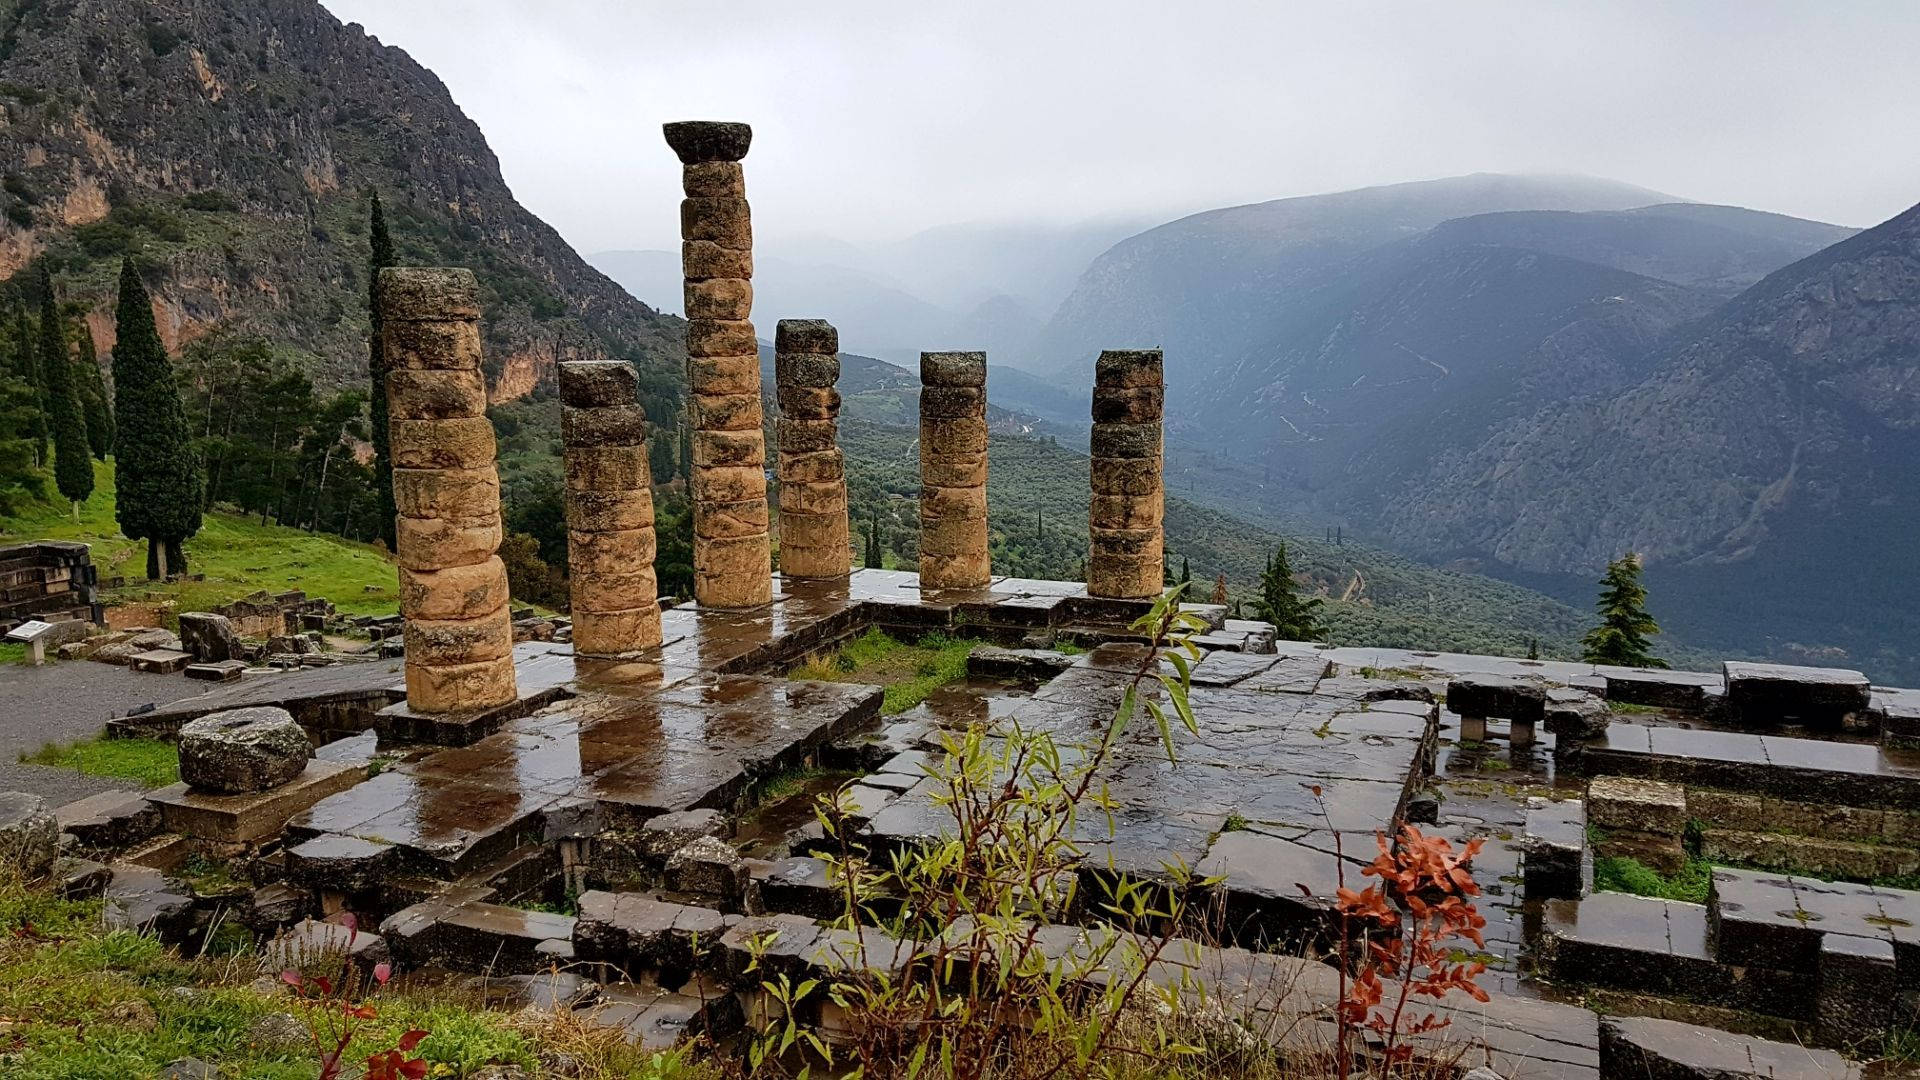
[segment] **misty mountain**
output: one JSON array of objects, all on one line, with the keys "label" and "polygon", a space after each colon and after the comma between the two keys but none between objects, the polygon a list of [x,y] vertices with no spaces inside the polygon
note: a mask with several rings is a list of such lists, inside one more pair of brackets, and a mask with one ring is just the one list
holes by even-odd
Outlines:
[{"label": "misty mountain", "polygon": [[1674,201],[1673,197],[1617,182],[1581,177],[1476,175],[1288,199],[1209,211],[1173,221],[1118,242],[1090,263],[1041,336],[1033,369],[1063,383],[1090,377],[1093,359],[1101,349],[1160,346],[1168,351],[1170,369],[1206,377],[1193,369],[1233,362],[1271,341],[1288,314],[1308,302],[1355,258],[1386,244],[1410,238],[1451,219],[1492,212],[1522,210],[1616,210]]},{"label": "misty mountain", "polygon": [[1912,573],[1913,536],[1920,527],[1920,211],[1920,206],[1773,273],[1683,332],[1662,342],[1632,385],[1509,416],[1467,451],[1441,458],[1367,515],[1388,537],[1414,550],[1472,552],[1525,571],[1592,565],[1629,547],[1647,554],[1653,580],[1672,595],[1669,620],[1697,640],[1758,640],[1776,654],[1850,661],[1891,677],[1910,677],[1920,666],[1920,586]]}]

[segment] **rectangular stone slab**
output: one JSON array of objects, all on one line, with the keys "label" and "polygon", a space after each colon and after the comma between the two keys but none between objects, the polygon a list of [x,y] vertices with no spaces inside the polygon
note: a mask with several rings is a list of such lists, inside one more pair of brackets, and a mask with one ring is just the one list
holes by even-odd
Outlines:
[{"label": "rectangular stone slab", "polygon": [[222,843],[244,843],[277,835],[292,817],[333,794],[344,791],[365,778],[365,767],[345,763],[311,760],[302,774],[284,785],[263,792],[232,795],[218,795],[195,792],[181,782],[150,793],[147,797],[160,807],[165,827],[170,831]]}]

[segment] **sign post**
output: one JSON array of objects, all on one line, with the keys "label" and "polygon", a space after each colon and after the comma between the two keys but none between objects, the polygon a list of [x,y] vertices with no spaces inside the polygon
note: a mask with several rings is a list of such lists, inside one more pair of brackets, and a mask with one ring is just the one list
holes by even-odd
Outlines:
[{"label": "sign post", "polygon": [[30,662],[33,666],[41,666],[45,661],[45,641],[48,634],[53,628],[51,623],[37,620],[33,620],[20,624],[5,634],[6,640],[26,642],[29,646]]}]

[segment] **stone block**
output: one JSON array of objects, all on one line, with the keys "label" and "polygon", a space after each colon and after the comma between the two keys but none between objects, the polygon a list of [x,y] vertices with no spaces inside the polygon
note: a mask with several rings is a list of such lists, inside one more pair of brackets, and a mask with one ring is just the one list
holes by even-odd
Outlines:
[{"label": "stone block", "polygon": [[842,886],[833,879],[827,863],[823,859],[807,856],[797,856],[761,863],[752,868],[752,885],[760,910],[773,914],[789,914],[824,920],[836,919],[845,912],[845,896]]},{"label": "stone block", "polygon": [[1591,860],[1587,858],[1586,841],[1587,810],[1579,800],[1533,799],[1527,809],[1523,847],[1523,875],[1525,896],[1528,900],[1579,899],[1591,889]]},{"label": "stone block", "polygon": [[989,429],[983,418],[936,422],[921,422],[920,437],[924,448],[923,461],[929,456],[941,460],[965,459],[971,461],[977,460],[981,469],[981,480],[972,482],[984,482],[984,470],[989,441]]},{"label": "stone block", "polygon": [[919,416],[929,419],[962,419],[984,416],[987,398],[984,387],[928,385],[922,389],[919,396]]},{"label": "stone block", "polygon": [[1606,701],[1589,692],[1563,687],[1548,688],[1544,719],[1546,730],[1556,735],[1561,744],[1587,741],[1603,737],[1612,719],[1612,713]]},{"label": "stone block", "polygon": [[63,805],[54,812],[61,832],[72,834],[82,847],[98,851],[124,849],[152,838],[162,830],[161,811],[141,793],[128,791],[108,791]]},{"label": "stone block", "polygon": [[654,527],[655,513],[650,491],[645,486],[623,491],[568,491],[566,498],[566,515],[569,529],[585,532],[611,532]]},{"label": "stone block", "polygon": [[754,353],[759,345],[753,324],[746,320],[693,319],[688,323],[686,348],[690,357],[728,357]]},{"label": "stone block", "polygon": [[[776,325],[775,345],[777,353],[810,354],[832,358],[839,350],[837,331],[831,323],[818,319],[781,319]],[[830,381],[818,385],[832,385]]]},{"label": "stone block", "polygon": [[202,791],[229,794],[261,792],[293,780],[305,770],[313,748],[307,734],[285,709],[267,706],[222,711],[188,722],[179,731],[179,772],[186,785]]},{"label": "stone block", "polygon": [[509,655],[496,659],[466,664],[435,666],[408,663],[405,667],[405,682],[408,708],[419,713],[463,712],[485,709],[509,703],[518,698],[513,659]]},{"label": "stone block", "polygon": [[922,352],[920,367],[921,381],[924,387],[984,387],[986,380],[987,355],[983,352]]},{"label": "stone block", "polygon": [[491,466],[495,460],[497,448],[494,430],[486,416],[431,420],[399,420],[390,422],[390,441],[393,464],[396,468],[417,469],[474,469]]},{"label": "stone block", "polygon": [[1851,1050],[1864,1050],[1870,1058],[1884,1043],[1894,1019],[1895,1004],[1899,996],[1894,947],[1889,939],[1831,933],[1823,936],[1817,970],[1817,1014],[1820,1040],[1824,1045]]},{"label": "stone block", "polygon": [[487,401],[484,377],[479,370],[401,370],[388,371],[387,386],[390,419],[399,420],[441,420],[484,417]]},{"label": "stone block", "polygon": [[756,498],[765,499],[767,484],[764,468],[758,465],[726,467],[697,467],[692,470],[692,493],[697,502],[724,503],[750,501]]},{"label": "stone block", "polygon": [[838,493],[844,507],[844,481],[845,471],[844,458],[838,448],[814,452],[784,451],[780,457],[780,474],[782,485],[798,485],[815,484],[830,485],[829,489],[820,492],[824,497]]},{"label": "stone block", "polygon": [[262,950],[261,969],[274,974],[291,969],[313,974],[334,974],[343,960],[367,970],[391,957],[386,942],[379,934],[334,923],[306,919],[283,932]]},{"label": "stone block", "polygon": [[463,268],[388,267],[380,269],[376,283],[377,300],[384,321],[433,321],[477,319],[480,315],[477,280],[471,271]]},{"label": "stone block", "polygon": [[761,373],[758,356],[754,355],[737,355],[733,356],[689,357],[687,367],[689,389],[696,395],[758,395],[761,387]]},{"label": "stone block", "polygon": [[643,607],[610,611],[575,610],[571,637],[576,653],[586,656],[613,656],[659,646],[663,639],[660,612],[657,602]]},{"label": "stone block", "polygon": [[1547,696],[1544,684],[1519,679],[1492,675],[1473,674],[1454,677],[1449,683],[1447,693],[1447,709],[1464,717],[1485,718],[1500,718],[1521,723],[1536,723],[1544,720]]},{"label": "stone block", "polygon": [[[591,532],[568,530],[568,557],[570,570],[590,575],[615,575],[632,574],[653,568],[657,547],[655,532],[649,527],[627,530]],[[757,471],[753,475],[758,480],[759,475]]]},{"label": "stone block", "polygon": [[746,320],[750,318],[753,299],[753,289],[749,280],[741,278],[686,279],[683,290],[683,309],[688,320]]},{"label": "stone block", "polygon": [[192,654],[195,660],[203,663],[239,659],[243,650],[239,637],[230,620],[224,616],[208,612],[184,612],[179,615],[179,635],[184,649]]},{"label": "stone block", "polygon": [[669,889],[715,899],[726,905],[737,907],[744,897],[750,876],[748,868],[739,853],[725,841],[707,835],[690,842],[668,858],[665,871],[665,883]]},{"label": "stone block", "polygon": [[683,166],[683,194],[693,197],[744,197],[744,170],[737,160],[691,162]]},{"label": "stone block", "polygon": [[682,241],[683,273],[687,279],[716,279],[727,278],[750,279],[753,275],[753,258],[750,248],[728,248],[710,240],[694,239]]},{"label": "stone block", "polygon": [[408,619],[437,620],[474,619],[505,609],[509,600],[509,584],[503,563],[496,555],[481,562],[429,571],[416,571],[402,567],[399,572],[401,611]]},{"label": "stone block", "polygon": [[1866,675],[1852,670],[1729,661],[1724,664],[1727,704],[1735,714],[1747,722],[1769,723],[1792,719],[1807,723],[1838,724],[1843,716],[1868,709],[1872,693]]},{"label": "stone block", "polygon": [[761,431],[763,419],[761,400],[758,394],[742,393],[729,395],[711,394],[694,394],[692,401],[692,414],[696,429],[722,431]]},{"label": "stone block", "polygon": [[1647,1017],[1606,1017],[1600,1023],[1600,1075],[1607,1077],[1633,1077],[1654,1080],[1732,1080],[1736,1078],[1765,1078],[1769,1080],[1846,1080],[1859,1077],[1859,1068],[1833,1052],[1766,1040],[1670,1020]]},{"label": "stone block", "polygon": [[0,792],[0,866],[30,882],[44,876],[52,869],[58,850],[60,828],[56,816],[41,797],[25,792]]},{"label": "stone block", "polygon": [[1686,791],[1681,785],[1652,780],[1606,776],[1591,779],[1587,792],[1587,816],[1594,825],[1610,830],[1623,830],[1662,836],[1679,837],[1685,834],[1688,818]]},{"label": "stone block", "polygon": [[512,618],[507,608],[503,607],[488,614],[469,619],[449,620],[407,619],[404,629],[405,651],[409,666],[422,665],[441,667],[478,663],[510,656],[513,643]]},{"label": "stone block", "polygon": [[565,451],[563,465],[566,486],[570,492],[622,492],[650,489],[651,475],[645,446],[625,446],[571,447]]},{"label": "stone block", "polygon": [[659,596],[656,573],[650,565],[642,568],[620,573],[576,572],[570,576],[570,597],[574,612],[622,612],[650,606],[656,607]]},{"label": "stone block", "polygon": [[1092,494],[1090,505],[1090,519],[1096,529],[1138,529],[1157,528],[1162,525],[1164,513],[1164,497],[1158,492],[1140,495],[1112,495]]},{"label": "stone block", "polygon": [[396,321],[383,326],[384,356],[388,370],[472,370],[481,367],[482,342],[477,321],[457,318],[444,320]]},{"label": "stone block", "polygon": [[1091,456],[1096,459],[1105,458],[1159,460],[1162,452],[1162,432],[1160,423],[1103,423],[1094,423],[1091,431],[1089,447]]},{"label": "stone block", "polygon": [[697,809],[657,815],[642,824],[635,845],[642,856],[662,864],[677,852],[698,840],[709,838],[723,839],[731,835],[731,827],[723,813],[713,809]]},{"label": "stone block", "polygon": [[242,678],[247,668],[247,663],[241,659],[215,662],[191,664],[184,669],[184,674],[191,679],[221,683],[236,682]]},{"label": "stone block", "polygon": [[292,817],[326,797],[353,786],[366,778],[366,768],[353,763],[309,761],[304,771],[289,782],[262,792],[223,794],[194,791],[183,782],[150,792],[147,797],[160,807],[165,829],[197,839],[230,844],[247,843],[278,835]]},{"label": "stone block", "polygon": [[736,122],[702,121],[665,122],[663,129],[666,140],[684,165],[690,166],[716,162],[737,162],[745,156],[751,144],[752,132],[748,124]]},{"label": "stone block", "polygon": [[562,407],[561,423],[563,443],[566,447],[595,446],[627,446],[644,445],[646,441],[646,417],[643,407],[634,405],[588,408]]},{"label": "stone block", "polygon": [[408,570],[427,571],[484,563],[495,558],[502,539],[500,518],[496,515],[489,518],[467,520],[425,519],[401,516],[396,521],[396,555],[400,566]]},{"label": "stone block", "polygon": [[[689,197],[683,199],[681,205],[681,234],[685,241],[707,241],[724,248],[748,251],[752,246],[751,212],[748,202],[742,197]],[[726,355],[726,353],[714,353],[709,355]]]},{"label": "stone block", "polygon": [[1121,389],[1096,388],[1092,400],[1092,418],[1095,423],[1129,424],[1158,423],[1162,417],[1164,393],[1160,386]]},{"label": "stone block", "polygon": [[500,510],[500,488],[496,470],[490,462],[479,469],[393,469],[393,484],[395,503],[400,515],[417,519],[438,519],[460,521],[498,517]]},{"label": "stone block", "polygon": [[390,844],[345,835],[323,834],[295,845],[287,850],[285,865],[286,879],[310,889],[355,893],[373,888],[399,867],[399,850]]},{"label": "stone block", "polygon": [[1718,684],[1720,679],[1689,672],[1678,672],[1661,669],[1609,669],[1604,676],[1607,701],[1686,712],[1698,712],[1706,706],[1708,683]]},{"label": "stone block", "polygon": [[160,674],[171,674],[180,672],[193,661],[191,655],[184,651],[173,649],[153,649],[132,654],[128,660],[128,666],[135,671]]}]

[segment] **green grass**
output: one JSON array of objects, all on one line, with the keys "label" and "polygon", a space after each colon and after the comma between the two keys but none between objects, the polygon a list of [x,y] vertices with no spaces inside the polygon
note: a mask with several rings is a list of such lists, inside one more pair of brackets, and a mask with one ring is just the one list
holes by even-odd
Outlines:
[{"label": "green grass", "polygon": [[1657,707],[1643,705],[1621,701],[1609,701],[1608,706],[1612,712],[1624,714],[1652,714],[1661,713],[1666,711]]},{"label": "green grass", "polygon": [[1662,899],[1704,904],[1709,897],[1712,866],[1704,860],[1690,857],[1680,871],[1671,877],[1664,876],[1632,857],[1617,856],[1597,860],[1595,864],[1595,890],[1621,892]]},{"label": "green grass", "polygon": [[206,579],[162,584],[145,580],[145,542],[121,537],[114,519],[114,477],[111,463],[95,462],[95,489],[76,524],[65,501],[28,504],[17,517],[0,517],[0,533],[23,539],[73,540],[91,544],[91,558],[101,578],[126,577],[128,586],[106,600],[140,600],[150,593],[158,600],[173,600],[181,612],[219,606],[258,590],[277,592],[295,589],[331,600],[341,611],[351,614],[388,614],[398,609],[397,575],[394,566],[378,548],[327,534],[259,523],[258,519],[214,511],[205,515],[201,532],[185,543],[190,573]]},{"label": "green grass", "polygon": [[153,739],[117,739],[97,738],[63,746],[48,744],[35,753],[20,755],[21,762],[73,769],[83,774],[132,780],[149,789],[166,786],[179,780],[178,753],[174,744]]},{"label": "green grass", "polygon": [[882,715],[896,715],[915,707],[940,687],[965,678],[966,657],[976,646],[976,642],[932,634],[913,644],[904,643],[879,630],[872,629],[829,654],[813,659],[790,672],[790,678],[880,685],[884,691]]},{"label": "green grass", "polygon": [[[27,644],[22,642],[0,642],[0,664],[24,663],[27,657]],[[51,661],[54,657],[50,654],[47,659]]]},{"label": "green grass", "polygon": [[[176,1059],[193,1056],[219,1067],[222,1076],[264,1080],[312,1080],[318,1071],[311,1050],[258,1044],[249,1032],[268,1013],[301,1011],[285,994],[264,995],[246,985],[258,972],[251,957],[186,959],[150,935],[103,930],[98,901],[69,901],[15,884],[0,884],[0,1013],[10,1024],[0,1041],[8,1080],[89,1080],[102,1077],[148,1077]],[[431,1063],[431,1077],[469,1077],[491,1064],[516,1066],[532,1076],[547,1038],[558,1039],[553,1048],[575,1049],[564,1027],[546,1027],[491,1010],[442,986],[412,987],[398,981],[369,999],[378,1015],[364,1023],[346,1057],[356,1065],[412,1028],[430,1032],[415,1051]],[[654,1055],[622,1045],[609,1047],[586,1075],[597,1080],[664,1080],[704,1075],[685,1066],[682,1055]]]}]

